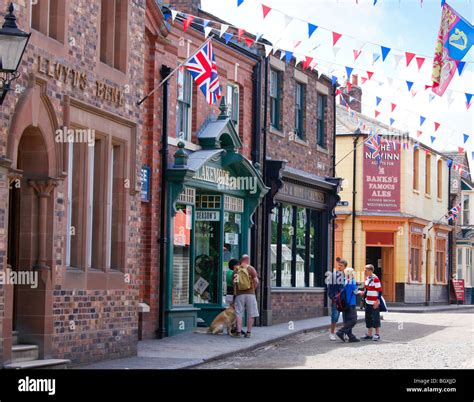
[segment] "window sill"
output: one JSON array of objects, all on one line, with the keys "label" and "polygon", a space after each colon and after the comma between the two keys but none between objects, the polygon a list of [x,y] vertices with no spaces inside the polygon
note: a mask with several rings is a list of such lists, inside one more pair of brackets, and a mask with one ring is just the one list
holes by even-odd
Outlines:
[{"label": "window sill", "polygon": [[317,145],[316,147],[317,151],[325,154],[329,155],[329,149],[326,147],[322,147],[321,145]]},{"label": "window sill", "polygon": [[64,42],[62,42],[54,38],[48,36],[41,32],[31,28],[31,36],[30,43],[38,47],[39,48],[48,50],[50,53],[54,54],[54,61],[56,58],[65,57],[67,54],[67,49]]},{"label": "window sill", "polygon": [[442,202],[443,201],[441,197],[440,199],[438,196],[437,201],[438,202]]},{"label": "window sill", "polygon": [[272,287],[271,290],[272,293],[325,293],[326,289],[325,287]]},{"label": "window sill", "polygon": [[[112,81],[116,84],[126,85],[127,81],[127,73],[113,67],[101,61],[100,60],[100,55],[98,55],[97,71],[100,76],[106,77]],[[126,70],[127,72],[127,67]]]},{"label": "window sill", "polygon": [[425,197],[429,199],[433,198],[431,196],[431,195],[425,193]]},{"label": "window sill", "polygon": [[418,196],[420,193],[420,191],[416,189],[413,189],[413,193],[417,194]]},{"label": "window sill", "polygon": [[309,147],[309,141],[307,140],[302,139],[298,137],[295,137],[295,138],[294,142],[300,145],[307,147]]},{"label": "window sill", "polygon": [[283,138],[285,138],[285,134],[281,131],[277,129],[272,126],[270,126],[270,130],[269,130],[271,134],[274,134]]}]

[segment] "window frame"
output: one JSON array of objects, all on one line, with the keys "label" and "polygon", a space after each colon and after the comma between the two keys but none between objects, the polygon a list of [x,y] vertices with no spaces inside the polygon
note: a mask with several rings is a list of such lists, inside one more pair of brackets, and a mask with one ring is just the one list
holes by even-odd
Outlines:
[{"label": "window frame", "polygon": [[[66,9],[68,6],[64,0],[39,0],[34,5],[31,1],[27,1],[30,5],[30,28],[46,37],[64,45],[67,28],[67,11]],[[56,3],[58,8],[57,13],[53,15],[51,13],[51,2],[53,1]],[[35,11],[38,11],[38,24],[36,27]],[[51,33],[51,27],[54,26],[55,33]]]},{"label": "window frame", "polygon": [[305,140],[305,114],[306,104],[305,100],[306,96],[306,85],[298,81],[295,81],[295,109],[294,107],[295,115],[295,133],[297,137],[301,140]]},{"label": "window frame", "polygon": [[[228,82],[227,85],[227,91],[226,89],[228,111],[230,119],[234,122],[235,129],[238,134],[239,130],[240,108],[240,88],[238,84],[232,82]],[[229,92],[230,91],[231,95],[229,98]]]},{"label": "window frame", "polygon": [[[270,125],[273,129],[278,130],[282,129],[281,113],[282,97],[282,72],[274,68],[270,68],[269,88],[270,106]],[[272,95],[273,77],[277,78],[276,79],[276,92],[275,96]]]},{"label": "window frame", "polygon": [[[322,94],[317,92],[316,119],[316,135],[317,145],[327,150],[326,116],[327,100],[327,95]],[[320,101],[321,103],[322,109],[320,109]]]},{"label": "window frame", "polygon": [[[191,127],[192,115],[193,80],[191,74],[186,68],[178,69],[176,76],[176,138],[186,141],[191,141],[192,133]],[[179,96],[180,75],[182,74],[183,79],[183,96]],[[181,130],[183,123],[185,126],[185,131]],[[184,111],[185,116],[183,117],[182,112]],[[181,135],[182,131],[184,135]]]},{"label": "window frame", "polygon": [[443,162],[440,158],[437,162],[437,198],[441,200],[443,197]]},{"label": "window frame", "polygon": [[431,162],[432,158],[430,153],[426,152],[425,157],[425,195],[429,197],[430,195],[431,197]]},{"label": "window frame", "polygon": [[[461,209],[462,217],[462,221],[461,225],[464,226],[469,226],[470,224],[470,203],[471,199],[470,194],[462,194],[462,202]],[[467,201],[467,208],[465,207],[466,203],[466,199]]]},{"label": "window frame", "polygon": [[[410,282],[421,283],[422,281],[422,259],[423,241],[423,237],[421,233],[410,233],[410,278]],[[414,261],[414,254],[417,254],[417,259],[418,260]]]},{"label": "window frame", "polygon": [[419,155],[420,151],[418,147],[414,149],[413,154],[413,190],[418,192],[420,187],[419,172]]}]

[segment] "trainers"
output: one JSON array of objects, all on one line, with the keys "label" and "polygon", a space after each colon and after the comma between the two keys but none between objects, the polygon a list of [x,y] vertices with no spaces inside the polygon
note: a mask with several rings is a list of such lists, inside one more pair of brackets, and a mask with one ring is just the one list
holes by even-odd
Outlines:
[{"label": "trainers", "polygon": [[250,338],[251,336],[251,332],[246,332],[244,336],[246,337],[244,338]]},{"label": "trainers", "polygon": [[354,336],[355,337],[349,338],[349,343],[353,343],[360,342],[360,339],[359,339]]},{"label": "trainers", "polygon": [[335,334],[334,333],[330,333],[329,338],[331,341],[335,341],[337,339]]},{"label": "trainers", "polygon": [[336,336],[340,339],[341,339],[342,342],[346,342],[345,334],[338,332],[336,332]]},{"label": "trainers", "polygon": [[373,336],[373,341],[379,341],[380,339],[380,335],[376,334]]},{"label": "trainers", "polygon": [[372,340],[373,338],[373,336],[370,336],[366,334],[365,336],[360,339],[365,340]]}]

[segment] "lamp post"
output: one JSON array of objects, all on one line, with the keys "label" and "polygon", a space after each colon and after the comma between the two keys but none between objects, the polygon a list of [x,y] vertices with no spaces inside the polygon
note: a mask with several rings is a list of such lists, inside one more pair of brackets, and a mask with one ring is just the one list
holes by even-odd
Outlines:
[{"label": "lamp post", "polygon": [[10,3],[7,9],[7,13],[2,27],[0,30],[0,105],[2,104],[7,94],[11,89],[11,85],[12,81],[18,78],[20,73],[17,71],[31,34],[20,30],[16,24],[16,18],[13,13],[14,9],[13,3]]}]

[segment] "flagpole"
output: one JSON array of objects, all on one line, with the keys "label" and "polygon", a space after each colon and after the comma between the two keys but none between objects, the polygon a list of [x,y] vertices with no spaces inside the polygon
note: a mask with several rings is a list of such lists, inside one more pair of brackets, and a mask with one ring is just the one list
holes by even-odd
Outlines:
[{"label": "flagpole", "polygon": [[151,91],[140,100],[136,102],[137,106],[139,106],[147,99],[157,91],[175,72],[185,64],[201,50],[207,43],[211,41],[213,33],[211,31],[209,38],[204,42],[202,44],[194,53],[185,60],[179,64],[176,68],[172,70],[166,78],[165,78]]}]

